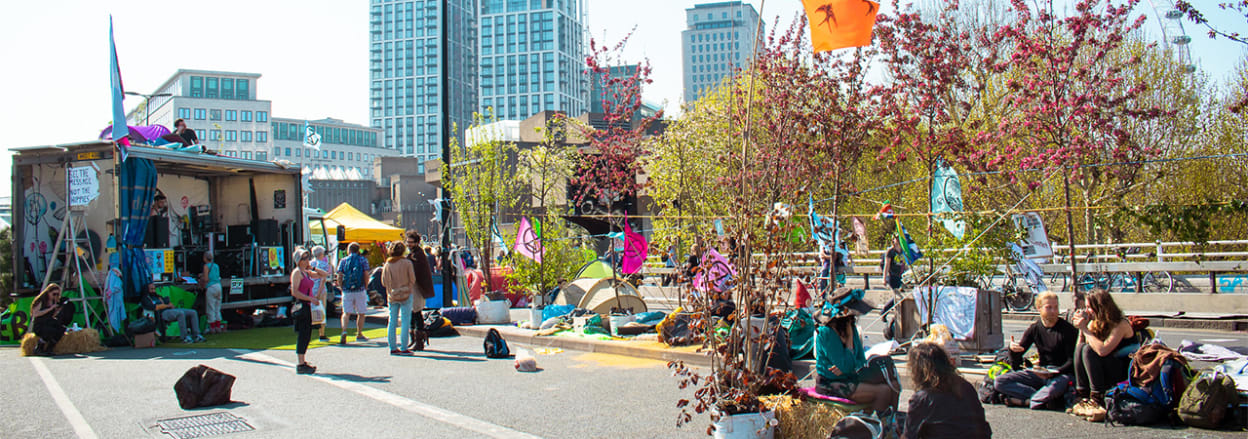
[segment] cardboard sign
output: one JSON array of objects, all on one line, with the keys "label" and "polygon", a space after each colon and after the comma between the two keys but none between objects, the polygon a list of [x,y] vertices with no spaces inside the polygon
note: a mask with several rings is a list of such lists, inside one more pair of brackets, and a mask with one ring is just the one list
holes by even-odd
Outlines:
[{"label": "cardboard sign", "polygon": [[87,206],[99,196],[99,184],[96,169],[92,167],[72,167],[67,169],[67,174],[68,201],[71,207]]}]

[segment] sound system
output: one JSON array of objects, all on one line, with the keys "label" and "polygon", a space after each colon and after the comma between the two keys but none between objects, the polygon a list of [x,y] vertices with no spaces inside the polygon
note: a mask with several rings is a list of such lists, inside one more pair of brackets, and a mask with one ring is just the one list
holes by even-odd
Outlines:
[{"label": "sound system", "polygon": [[244,254],[250,253],[241,249],[227,249],[229,250],[218,249],[214,255],[214,262],[220,266],[220,272],[223,279],[231,277],[247,277],[251,275],[247,271],[247,259]]},{"label": "sound system", "polygon": [[271,246],[281,245],[281,233],[278,221],[274,219],[261,219],[258,224],[257,230],[255,235],[257,244]]},{"label": "sound system", "polygon": [[163,216],[150,216],[145,242],[145,246],[149,248],[166,248],[170,247],[169,238],[169,222],[167,218]]},{"label": "sound system", "polygon": [[226,239],[228,248],[241,247],[252,243],[252,238],[251,227],[248,225],[233,225],[227,227],[227,235]]}]

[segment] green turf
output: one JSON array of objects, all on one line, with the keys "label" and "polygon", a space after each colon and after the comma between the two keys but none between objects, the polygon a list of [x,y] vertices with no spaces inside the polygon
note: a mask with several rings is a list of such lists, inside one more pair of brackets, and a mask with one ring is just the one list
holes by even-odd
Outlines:
[{"label": "green turf", "polygon": [[[262,350],[270,349],[279,350],[295,350],[296,334],[291,326],[284,327],[272,327],[230,331],[224,334],[218,334],[206,335],[206,341],[202,343],[185,344],[180,340],[161,343],[160,347],[180,348],[185,347]],[[330,338],[330,342],[318,341],[316,329],[313,329],[312,339],[309,345],[309,349],[327,346],[337,343],[341,331],[337,328],[326,328],[326,335]],[[364,330],[364,335],[371,340],[385,341],[385,328],[374,328]],[[348,331],[348,343],[354,343],[354,328]]]}]

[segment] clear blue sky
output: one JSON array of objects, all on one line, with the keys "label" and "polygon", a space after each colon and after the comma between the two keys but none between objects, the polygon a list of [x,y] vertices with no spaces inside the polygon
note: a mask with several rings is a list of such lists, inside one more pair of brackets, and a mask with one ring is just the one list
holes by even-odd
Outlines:
[{"label": "clear blue sky", "polygon": [[[9,162],[8,148],[91,140],[110,120],[107,46],[108,14],[114,15],[118,51],[126,90],[148,93],[179,68],[252,72],[263,74],[257,85],[259,98],[273,101],[273,116],[297,118],[333,117],[367,125],[367,16],[368,0],[224,0],[206,1],[130,0],[47,0],[7,2],[0,8],[0,59],[6,60],[6,68],[0,70],[0,120],[5,152],[0,159]],[[682,96],[680,34],[684,27],[684,9],[701,2],[685,0],[587,0],[589,33],[600,41],[614,42],[636,28],[624,55],[631,61],[647,57],[653,66],[654,84],[646,90],[645,98],[675,111]],[[1246,53],[1243,45],[1206,39],[1202,30],[1187,24],[1198,65],[1220,82]],[[800,0],[771,0],[762,12],[769,30],[778,15],[785,27],[801,9]],[[9,194],[9,166],[0,166],[0,191]],[[1212,11],[1206,12],[1233,28],[1243,29],[1242,17],[1237,21]],[[139,98],[126,99],[127,109],[138,105]],[[1159,34],[1155,19],[1147,27]],[[747,1],[760,8],[760,0]],[[1144,1],[1144,12],[1152,13]]]}]

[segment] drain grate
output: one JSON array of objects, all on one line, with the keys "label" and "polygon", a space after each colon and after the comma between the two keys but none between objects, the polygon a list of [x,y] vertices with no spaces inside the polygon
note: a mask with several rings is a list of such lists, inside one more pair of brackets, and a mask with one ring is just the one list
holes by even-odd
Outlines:
[{"label": "drain grate", "polygon": [[156,422],[162,433],[167,434],[176,439],[189,439],[221,435],[256,430],[245,419],[232,414],[224,412],[160,420]]}]

